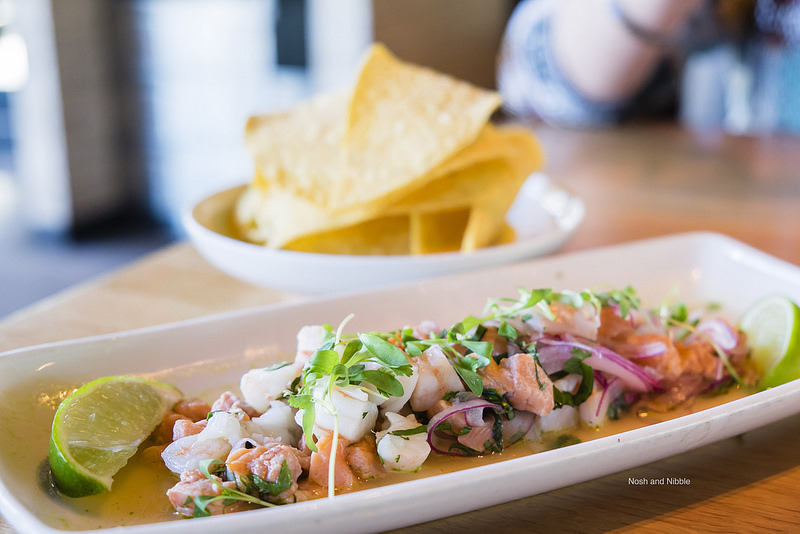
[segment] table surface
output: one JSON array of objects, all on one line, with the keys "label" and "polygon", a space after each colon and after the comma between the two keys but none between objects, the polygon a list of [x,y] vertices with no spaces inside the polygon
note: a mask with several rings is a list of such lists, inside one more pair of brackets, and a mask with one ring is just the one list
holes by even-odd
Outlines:
[{"label": "table surface", "polygon": [[[693,132],[672,124],[647,124],[589,131],[571,131],[533,124],[548,157],[544,171],[583,198],[587,207],[585,221],[561,252],[574,251],[656,236],[695,230],[718,231],[800,266],[800,138],[784,137],[755,138]],[[403,533],[448,532],[462,529],[516,532],[567,530],[584,532],[631,531],[791,531],[800,528],[800,417],[793,417],[752,432],[664,460],[555,491],[442,520],[402,529]],[[120,270],[45,299],[0,321],[0,352],[29,345],[118,331],[299,298],[295,294],[253,287],[222,274],[205,262],[187,242],[170,246]],[[683,477],[691,482],[682,486],[635,486],[628,479],[641,478]],[[0,534],[12,530],[0,518]]]}]

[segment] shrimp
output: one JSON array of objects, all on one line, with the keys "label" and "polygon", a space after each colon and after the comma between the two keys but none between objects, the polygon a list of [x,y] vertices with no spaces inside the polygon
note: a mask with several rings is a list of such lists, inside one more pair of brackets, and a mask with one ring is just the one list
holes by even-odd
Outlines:
[{"label": "shrimp", "polygon": [[202,430],[206,428],[207,420],[203,420],[195,423],[186,418],[175,421],[172,430],[172,441],[176,441],[184,437],[199,434]]},{"label": "shrimp", "polygon": [[180,474],[189,470],[198,469],[200,462],[210,459],[224,460],[232,449],[231,445],[226,439],[219,437],[207,439],[202,439],[202,433],[186,436],[173,442],[166,447],[161,454],[166,466],[170,471]]},{"label": "shrimp", "polygon": [[419,378],[410,398],[411,407],[415,411],[426,411],[431,407],[447,393],[465,391],[464,385],[457,373],[440,347],[434,345],[426,349],[417,359]]},{"label": "shrimp", "polygon": [[[378,405],[383,412],[397,412],[408,402],[415,388],[419,378],[418,369],[418,365],[415,359],[407,357],[408,362],[412,369],[412,373],[408,376],[402,375],[398,375],[394,378],[403,386],[403,394],[399,396],[394,396],[384,397],[378,394],[376,388],[369,383],[366,387],[377,393],[370,395],[370,399]],[[365,362],[365,369],[375,370],[381,368],[381,365],[374,362]]]},{"label": "shrimp", "polygon": [[189,469],[196,469],[201,461],[208,459],[224,460],[235,444],[248,436],[239,419],[236,415],[225,412],[213,412],[212,416],[201,431],[196,434],[184,436],[168,445],[161,454],[167,467],[175,473],[180,473]]},{"label": "shrimp", "polygon": [[324,327],[320,325],[305,325],[297,332],[297,347],[295,359],[295,363],[301,370],[313,354],[320,348],[327,333]]},{"label": "shrimp", "polygon": [[390,426],[377,434],[377,452],[386,470],[412,472],[418,470],[431,452],[431,448],[427,441],[426,433],[415,434],[407,436],[402,436],[391,433],[400,430],[408,430],[416,428],[420,425],[413,414],[404,417],[396,413],[386,412],[386,419]]},{"label": "shrimp", "polygon": [[[194,512],[194,497],[203,496],[218,496],[222,494],[223,488],[235,489],[235,482],[229,481],[223,482],[219,477],[212,475],[213,480],[209,479],[199,469],[190,469],[181,473],[180,481],[166,492],[168,498],[177,512],[184,516],[192,517]],[[224,499],[209,502],[205,509],[212,515],[219,515],[226,511]],[[241,507],[240,503],[235,503],[227,507],[228,512]]]},{"label": "shrimp", "polygon": [[[376,404],[370,400],[370,395],[358,386],[333,386],[330,398],[325,398],[327,394],[325,385],[321,385],[314,389],[313,396],[317,399],[328,401],[334,405],[336,415],[329,414],[326,409],[317,407],[316,411],[315,428],[314,434],[318,435],[318,428],[324,433],[334,430],[334,426],[338,424],[338,431],[341,436],[352,442],[360,440],[364,435],[374,427],[378,416],[378,409]],[[302,421],[303,410],[299,410],[295,421]]]},{"label": "shrimp", "polygon": [[284,392],[290,388],[293,381],[301,374],[303,364],[286,362],[282,365],[250,370],[243,375],[240,381],[240,388],[245,402],[259,412],[266,412],[271,402],[283,396]]},{"label": "shrimp", "polygon": [[237,396],[237,395],[230,391],[225,391],[220,396],[212,405],[210,411],[217,412],[223,411],[226,412],[245,412],[250,418],[258,416],[262,410],[258,410]]},{"label": "shrimp", "polygon": [[294,409],[284,402],[278,401],[272,401],[269,405],[268,409],[261,415],[243,423],[246,429],[252,437],[260,436],[277,439],[285,443],[296,443],[300,440],[302,432],[301,428],[294,420]]}]

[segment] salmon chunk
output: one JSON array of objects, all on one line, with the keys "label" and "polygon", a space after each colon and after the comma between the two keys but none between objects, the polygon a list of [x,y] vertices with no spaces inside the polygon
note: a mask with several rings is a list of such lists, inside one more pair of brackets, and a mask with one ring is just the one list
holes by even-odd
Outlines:
[{"label": "salmon chunk", "polygon": [[553,384],[547,374],[530,354],[524,353],[519,353],[502,360],[500,367],[510,375],[513,387],[507,394],[510,403],[514,409],[528,411],[543,417],[551,412],[554,406]]},{"label": "salmon chunk", "polygon": [[251,473],[268,482],[277,482],[285,462],[293,482],[292,486],[278,495],[268,499],[277,502],[290,502],[292,496],[297,489],[297,481],[303,472],[302,463],[299,458],[299,451],[283,443],[277,441],[249,449],[243,447],[232,451],[226,460],[227,467],[237,480]]},{"label": "salmon chunk", "polygon": [[[193,516],[195,505],[193,498],[201,496],[218,496],[222,494],[222,489],[217,483],[228,489],[235,489],[236,485],[233,481],[224,482],[218,477],[211,475],[214,480],[205,477],[200,470],[194,469],[182,472],[179,482],[165,493],[177,512],[184,516],[189,517]],[[218,515],[231,510],[238,504],[231,505],[226,509],[223,498],[209,503],[205,509],[212,515]]]}]

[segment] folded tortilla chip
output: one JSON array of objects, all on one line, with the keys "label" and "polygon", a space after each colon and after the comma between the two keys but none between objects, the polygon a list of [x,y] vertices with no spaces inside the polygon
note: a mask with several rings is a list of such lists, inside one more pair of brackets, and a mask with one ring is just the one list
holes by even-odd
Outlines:
[{"label": "folded tortilla chip", "polygon": [[317,97],[290,110],[280,113],[252,117],[248,120],[245,131],[245,146],[254,161],[259,182],[264,187],[282,188],[300,197],[321,205],[330,205],[332,201],[331,195],[336,181],[343,180],[346,174],[342,139],[346,122],[346,112],[350,97],[350,93],[337,93]]},{"label": "folded tortilla chip", "polygon": [[350,102],[348,123],[345,134],[347,165],[353,179],[337,181],[334,197],[342,207],[374,202],[385,196],[406,192],[424,183],[431,170],[474,141],[500,103],[499,95],[429,69],[400,61],[381,45],[374,45],[361,70]]},{"label": "folded tortilla chip", "polygon": [[423,254],[456,251],[460,250],[463,237],[470,215],[470,207],[434,212],[413,213],[410,218],[410,246],[412,254]]},{"label": "folded tortilla chip", "polygon": [[352,92],[319,97],[286,112],[249,119],[246,131],[246,145],[256,164],[256,175],[237,205],[235,216],[239,230],[248,239],[273,248],[348,253],[424,253],[451,250],[473,250],[509,238],[504,216],[525,179],[542,164],[542,152],[532,133],[519,128],[496,128],[487,121],[499,103],[498,95],[434,71],[399,61],[381,45],[375,45],[367,56]]},{"label": "folded tortilla chip", "polygon": [[[312,201],[285,188],[276,186],[270,188],[259,175],[250,187],[260,191],[249,196],[258,196],[260,200],[245,199],[239,204],[251,206],[248,212],[240,210],[239,219],[243,227],[259,227],[259,242],[266,242],[268,246],[278,248],[303,236],[346,227],[379,216],[396,214],[429,213],[458,208],[489,201],[487,190],[494,184],[502,182],[501,186],[492,188],[509,206],[525,178],[542,164],[541,150],[535,139],[525,130],[509,128],[496,128],[488,125],[477,141],[440,166],[430,172],[423,185],[402,195],[398,193],[379,202],[358,205],[346,210],[328,210],[319,206]],[[510,171],[500,170],[500,166],[511,166],[514,175],[509,175]],[[498,216],[503,221],[504,212]]]},{"label": "folded tortilla chip", "polygon": [[410,253],[409,217],[405,215],[397,215],[372,219],[344,228],[304,236],[286,244],[283,248],[296,251],[333,254],[368,255],[401,255]]}]

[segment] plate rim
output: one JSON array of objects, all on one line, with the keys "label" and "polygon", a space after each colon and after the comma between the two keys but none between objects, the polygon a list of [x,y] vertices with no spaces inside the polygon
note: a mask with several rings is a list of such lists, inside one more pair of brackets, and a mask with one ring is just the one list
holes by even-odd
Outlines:
[{"label": "plate rim", "polygon": [[492,271],[512,270],[541,263],[559,262],[600,253],[607,253],[646,246],[659,246],[682,241],[689,243],[706,241],[725,246],[732,246],[744,249],[748,254],[761,259],[765,259],[779,268],[797,270],[800,275],[800,267],[766,253],[743,242],[721,233],[712,231],[689,231],[631,240],[607,245],[566,252],[544,257],[534,258],[513,264],[500,265],[472,271],[405,282],[391,286],[305,296],[288,300],[211,313],[199,316],[156,324],[104,333],[33,344],[0,352],[0,359],[31,351],[50,349],[54,347],[109,340],[116,338],[147,334],[153,332],[224,320],[285,308],[292,308],[333,301],[348,297],[414,287],[452,278],[468,278],[474,276],[480,276]]}]

